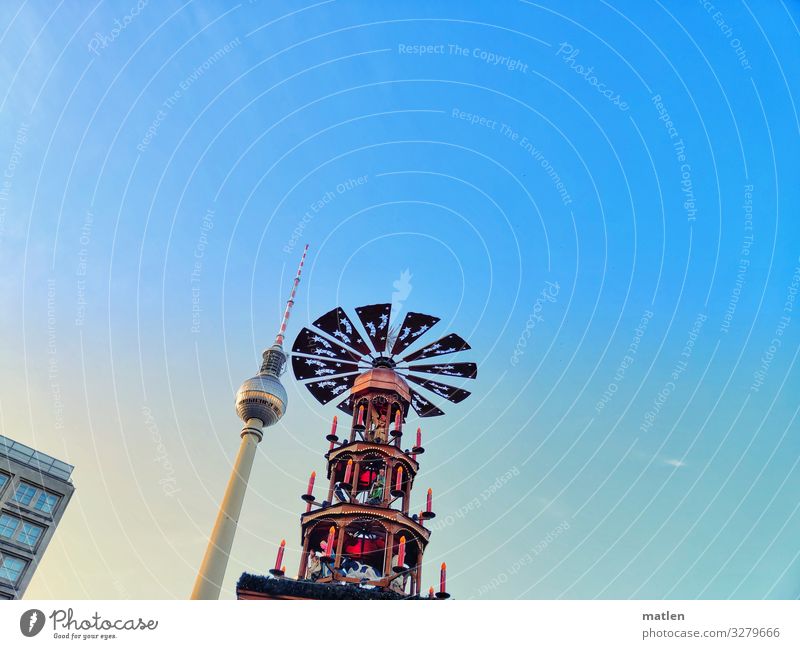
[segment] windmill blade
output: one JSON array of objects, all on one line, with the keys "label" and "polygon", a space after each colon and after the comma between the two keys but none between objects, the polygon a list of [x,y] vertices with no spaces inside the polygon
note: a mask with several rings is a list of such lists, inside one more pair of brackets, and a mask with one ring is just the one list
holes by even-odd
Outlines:
[{"label": "windmill blade", "polygon": [[407,378],[430,391],[454,403],[459,403],[472,394],[469,391],[428,379],[407,374]]},{"label": "windmill blade", "polygon": [[362,324],[367,332],[369,338],[375,348],[376,352],[381,353],[385,351],[391,311],[391,303],[370,305],[356,308],[356,312]]},{"label": "windmill blade", "polygon": [[316,378],[316,379],[346,373],[357,372],[359,368],[356,363],[345,362],[340,360],[316,358],[305,356],[301,356],[294,354],[291,359],[294,374],[296,379],[301,380]]},{"label": "windmill blade", "polygon": [[399,329],[393,346],[391,350],[391,355],[395,355],[402,352],[433,326],[440,321],[440,318],[421,313],[409,312],[406,315]]},{"label": "windmill blade", "polygon": [[309,355],[349,361],[361,359],[354,352],[350,351],[326,337],[307,328],[303,328],[299,333],[293,344],[292,351],[295,352]]},{"label": "windmill blade", "polygon": [[315,398],[323,405],[344,393],[351,388],[358,373],[350,374],[309,382],[304,384]]},{"label": "windmill blade", "polygon": [[372,352],[369,347],[344,311],[341,307],[337,307],[322,316],[311,324],[334,338],[341,343],[357,351],[362,355],[368,355]]},{"label": "windmill blade", "polygon": [[411,405],[420,417],[428,417],[444,415],[444,412],[435,406],[424,397],[412,389],[410,389]]},{"label": "windmill blade", "polygon": [[420,372],[464,378],[476,379],[477,375],[477,364],[470,362],[465,362],[461,363],[448,363],[434,364],[412,365],[405,368],[411,372]]},{"label": "windmill blade", "polygon": [[471,349],[468,343],[455,333],[452,333],[444,337],[403,358],[402,362],[408,362],[419,359],[429,358],[465,350]]},{"label": "windmill blade", "polygon": [[349,395],[348,397],[338,404],[337,403],[337,408],[345,413],[350,416],[353,416],[353,408],[351,402],[351,398]]}]

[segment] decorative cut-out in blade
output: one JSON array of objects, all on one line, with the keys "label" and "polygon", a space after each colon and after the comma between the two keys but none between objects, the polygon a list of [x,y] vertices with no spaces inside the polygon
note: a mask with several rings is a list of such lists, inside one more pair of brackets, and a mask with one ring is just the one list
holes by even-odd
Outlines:
[{"label": "decorative cut-out in blade", "polygon": [[412,372],[422,372],[426,373],[473,379],[477,377],[477,364],[470,362],[465,362],[461,363],[446,363],[434,364],[412,365],[405,369]]},{"label": "decorative cut-out in blade", "polygon": [[350,351],[331,340],[307,328],[303,328],[298,335],[293,344],[292,351],[308,355],[321,356],[328,358],[345,360],[349,361],[354,360],[360,360],[354,352]]},{"label": "decorative cut-out in blade", "polygon": [[409,312],[406,315],[397,333],[397,336],[391,350],[391,355],[399,354],[426,332],[440,320],[440,318],[421,313]]},{"label": "decorative cut-out in blade", "polygon": [[468,397],[471,393],[468,391],[435,381],[411,375],[408,375],[407,378],[430,391],[454,403],[459,403]]},{"label": "decorative cut-out in blade", "polygon": [[412,389],[410,391],[411,405],[420,417],[428,417],[444,415],[444,412],[435,406],[424,397]]},{"label": "decorative cut-out in blade", "polygon": [[385,350],[388,332],[391,309],[391,303],[381,304],[369,305],[357,308],[356,312],[367,333],[369,338],[377,352],[382,354]]},{"label": "decorative cut-out in blade", "polygon": [[351,403],[351,398],[348,396],[347,398],[338,404],[337,403],[337,408],[341,410],[347,414],[351,416],[353,415],[353,409]]},{"label": "decorative cut-out in blade", "polygon": [[303,380],[315,378],[319,378],[358,371],[358,365],[355,363],[346,362],[339,360],[315,358],[303,356],[292,355],[292,365],[295,377],[299,380]]},{"label": "decorative cut-out in blade", "polygon": [[315,398],[323,405],[347,392],[354,383],[357,373],[347,375],[339,376],[316,381],[312,381],[304,384]]},{"label": "decorative cut-out in blade", "polygon": [[470,349],[470,345],[454,332],[444,337],[403,358],[404,362],[433,357]]},{"label": "decorative cut-out in blade", "polygon": [[350,347],[356,350],[363,355],[368,355],[372,352],[369,347],[344,311],[341,307],[337,307],[322,316],[314,322],[312,324],[332,337],[341,343]]}]

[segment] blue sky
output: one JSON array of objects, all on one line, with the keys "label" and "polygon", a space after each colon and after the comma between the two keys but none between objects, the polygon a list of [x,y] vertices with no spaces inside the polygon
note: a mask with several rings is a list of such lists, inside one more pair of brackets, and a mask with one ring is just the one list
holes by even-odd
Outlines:
[{"label": "blue sky", "polygon": [[[0,274],[3,293],[0,410],[2,433],[75,464],[76,496],[29,590],[29,597],[183,598],[190,590],[239,440],[232,396],[276,331],[303,243],[311,245],[288,336],[331,308],[392,301],[403,272],[411,275],[401,308],[440,315],[439,333],[456,331],[469,340],[480,369],[471,398],[423,424],[427,449],[416,491],[433,488],[438,513],[423,572],[429,581],[445,559],[453,594],[461,598],[795,598],[800,595],[798,391],[798,185],[798,5],[794,2],[623,2],[373,3],[320,2],[11,4],[0,20],[2,67]],[[242,570],[265,571],[283,537],[291,571],[299,560],[299,498],[310,470],[321,471],[325,431],[334,411],[320,406],[287,374],[290,410],[261,443],[226,580],[227,597]]]}]

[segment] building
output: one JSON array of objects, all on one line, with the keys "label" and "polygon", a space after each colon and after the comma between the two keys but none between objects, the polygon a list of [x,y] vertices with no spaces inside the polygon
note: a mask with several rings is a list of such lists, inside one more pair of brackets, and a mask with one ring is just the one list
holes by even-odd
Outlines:
[{"label": "building", "polygon": [[[445,414],[417,390],[421,388],[457,404],[471,394],[466,390],[436,381],[426,374],[472,379],[478,375],[475,363],[440,361],[438,357],[470,349],[461,337],[452,333],[412,352],[417,339],[440,320],[435,317],[409,311],[399,328],[390,331],[391,303],[356,308],[365,336],[339,307],[313,322],[318,331],[303,328],[292,346],[293,373],[323,406],[338,399],[337,408],[348,415],[349,422],[340,440],[336,416],[326,438],[330,446],[325,454],[327,486],[319,500],[314,495],[315,473],[311,474],[306,493],[300,496],[306,504],[300,519],[302,552],[296,580],[287,577],[283,560],[285,541],[281,542],[276,560],[268,575],[242,574],[237,584],[237,599],[446,599],[446,566],[442,563],[436,588],[423,588],[423,555],[432,533],[425,523],[434,517],[431,489],[415,503],[411,492],[420,470],[419,458],[424,452],[421,429],[407,436],[404,426],[412,410],[421,418]],[[436,359],[433,363],[415,364],[422,359]]]},{"label": "building", "polygon": [[70,477],[74,467],[4,436],[0,435],[0,599],[17,599],[22,597],[61,519],[74,491]]}]

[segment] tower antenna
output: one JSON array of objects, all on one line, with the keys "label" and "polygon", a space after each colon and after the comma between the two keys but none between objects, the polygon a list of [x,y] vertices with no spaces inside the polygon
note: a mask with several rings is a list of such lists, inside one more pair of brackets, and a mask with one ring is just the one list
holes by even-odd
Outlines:
[{"label": "tower antenna", "polygon": [[286,329],[290,315],[291,310],[294,304],[294,300],[297,288],[299,284],[309,244],[306,244],[301,258],[293,284],[290,296],[287,302],[280,328],[275,340],[275,344],[282,346]]}]

